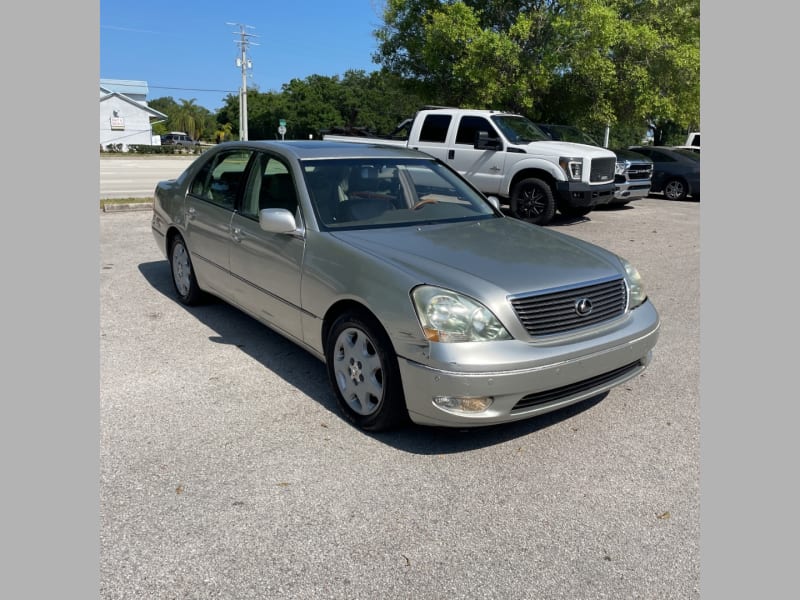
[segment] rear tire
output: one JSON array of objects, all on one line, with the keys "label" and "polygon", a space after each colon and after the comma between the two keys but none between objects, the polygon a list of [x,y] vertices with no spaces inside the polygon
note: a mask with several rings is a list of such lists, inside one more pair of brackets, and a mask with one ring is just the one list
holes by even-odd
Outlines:
[{"label": "rear tire", "polygon": [[536,178],[527,178],[518,182],[513,188],[510,200],[510,209],[512,214],[520,220],[539,225],[547,225],[552,219],[555,213],[555,203],[552,190],[546,181]]},{"label": "rear tire", "polygon": [[169,262],[173,285],[179,300],[183,304],[188,306],[199,304],[203,298],[203,293],[197,283],[188,249],[182,237],[178,234],[172,241],[169,251]]},{"label": "rear tire", "polygon": [[674,178],[667,181],[664,186],[663,191],[666,198],[670,200],[674,200],[678,201],[683,200],[687,197],[688,189],[686,183],[682,180],[678,178]]},{"label": "rear tire", "polygon": [[360,429],[373,432],[393,429],[409,422],[397,359],[389,339],[380,326],[371,319],[348,311],[335,320],[327,337],[325,353],[328,376],[341,412],[348,421]]}]

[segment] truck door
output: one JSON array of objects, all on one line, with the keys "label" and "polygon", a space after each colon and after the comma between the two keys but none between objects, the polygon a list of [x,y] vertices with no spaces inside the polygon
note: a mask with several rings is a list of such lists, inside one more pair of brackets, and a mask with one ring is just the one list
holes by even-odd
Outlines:
[{"label": "truck door", "polygon": [[447,136],[450,124],[452,120],[452,115],[448,114],[427,114],[421,126],[417,143],[409,143],[410,147],[427,153],[445,162],[448,162],[448,153]]},{"label": "truck door", "polygon": [[[503,139],[491,123],[483,117],[466,115],[461,117],[458,123],[457,132],[446,161],[449,164],[486,194],[499,194],[504,175],[504,164],[506,154],[503,147]],[[476,149],[475,145],[480,132],[486,132],[489,138],[500,140],[500,145],[498,149]]]}]

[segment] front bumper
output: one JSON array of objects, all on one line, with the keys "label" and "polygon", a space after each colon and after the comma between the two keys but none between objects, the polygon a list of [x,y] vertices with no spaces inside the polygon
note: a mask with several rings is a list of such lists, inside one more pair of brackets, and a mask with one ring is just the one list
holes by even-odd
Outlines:
[{"label": "front bumper", "polygon": [[614,183],[612,182],[601,184],[588,184],[580,182],[566,182],[558,181],[556,184],[556,190],[559,198],[559,202],[575,208],[591,208],[612,202],[614,191]]},{"label": "front bumper", "polygon": [[[464,370],[459,370],[458,362],[453,361],[448,365],[435,367],[404,358],[398,358],[409,416],[416,424],[451,427],[474,427],[516,421],[540,415],[601,394],[641,373],[649,365],[658,336],[660,324],[656,310],[649,301],[630,313],[624,326],[578,343],[535,345],[517,341],[522,351],[513,352],[518,358],[515,363],[495,366],[490,370],[474,371],[466,363],[475,361],[473,355],[465,362]],[[492,397],[492,404],[480,413],[456,413],[437,406],[433,400],[439,397],[483,398]]]},{"label": "front bumper", "polygon": [[650,182],[649,180],[641,182],[632,181],[624,183],[620,183],[615,185],[614,197],[612,203],[616,201],[626,202],[643,198],[648,196],[651,186]]}]

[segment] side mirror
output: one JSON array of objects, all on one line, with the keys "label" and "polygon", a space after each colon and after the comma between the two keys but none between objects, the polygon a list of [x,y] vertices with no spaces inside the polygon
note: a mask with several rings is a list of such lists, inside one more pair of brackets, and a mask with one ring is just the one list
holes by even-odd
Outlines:
[{"label": "side mirror", "polygon": [[492,206],[497,210],[499,211],[500,209],[500,203],[499,199],[495,196],[488,196],[487,199]]},{"label": "side mirror", "polygon": [[502,150],[502,141],[496,137],[489,137],[488,131],[478,131],[476,135],[476,140],[474,146],[475,149]]},{"label": "side mirror", "polygon": [[285,234],[294,233],[297,229],[297,224],[294,215],[288,210],[281,208],[266,208],[259,211],[259,224],[262,230],[273,233]]}]

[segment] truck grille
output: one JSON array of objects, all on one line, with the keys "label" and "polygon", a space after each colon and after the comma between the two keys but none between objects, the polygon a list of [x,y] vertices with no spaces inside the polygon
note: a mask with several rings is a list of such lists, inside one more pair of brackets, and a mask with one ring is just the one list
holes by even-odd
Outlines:
[{"label": "truck grille", "polygon": [[[616,278],[589,285],[569,289],[537,294],[526,294],[510,298],[512,306],[522,325],[531,336],[543,336],[568,332],[612,319],[624,313],[627,305],[627,289],[623,279]],[[588,301],[591,310],[583,314],[578,313],[578,305],[583,301]]]},{"label": "truck grille", "polygon": [[592,158],[591,163],[590,182],[596,183],[599,182],[610,182],[614,180],[614,176],[616,163],[616,157],[610,158]]},{"label": "truck grille", "polygon": [[615,175],[615,183],[622,184],[632,181],[638,181],[649,180],[652,178],[653,166],[652,164],[632,164],[622,175],[618,174]]},{"label": "truck grille", "polygon": [[628,179],[632,180],[643,179],[650,179],[652,175],[653,168],[653,164],[634,164],[628,168],[627,172]]}]

